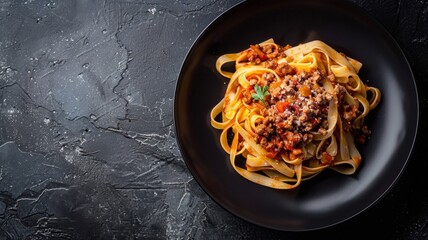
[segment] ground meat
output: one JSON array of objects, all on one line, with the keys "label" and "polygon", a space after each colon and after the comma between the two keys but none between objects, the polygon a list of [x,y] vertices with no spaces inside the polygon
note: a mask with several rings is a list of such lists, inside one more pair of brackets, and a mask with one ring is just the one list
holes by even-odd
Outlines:
[{"label": "ground meat", "polygon": [[281,77],[282,77],[293,72],[294,70],[288,63],[284,62],[284,63],[279,64],[275,70],[276,73]]},{"label": "ground meat", "polygon": [[334,91],[339,101],[342,101],[343,97],[346,92],[345,86],[344,88],[342,85],[337,84],[336,86],[335,84]]},{"label": "ground meat", "polygon": [[346,121],[350,121],[356,118],[357,116],[358,111],[358,107],[356,106],[344,105],[343,110],[343,112],[342,116]]},{"label": "ground meat", "polygon": [[271,54],[274,50],[274,46],[272,45],[265,45],[262,47],[262,51],[267,54]]},{"label": "ground meat", "polygon": [[264,65],[266,68],[272,69],[276,69],[278,65],[276,60],[272,60],[270,61],[266,61]]},{"label": "ground meat", "polygon": [[269,82],[269,83],[273,81],[275,78],[274,74],[270,73],[263,73],[262,78]]},{"label": "ground meat", "polygon": [[356,136],[357,143],[362,144],[364,144],[365,143],[367,138],[371,135],[371,132],[365,124],[359,131],[356,135],[357,137]]},{"label": "ground meat", "polygon": [[[326,129],[328,107],[329,100],[333,97],[317,84],[322,76],[319,71],[303,72],[296,73],[294,69],[288,64],[281,64],[278,66],[285,75],[279,82],[272,73],[264,73],[261,78],[270,83],[269,94],[270,92],[269,107],[262,113],[265,117],[263,121],[259,120],[255,131],[257,135],[255,139],[264,148],[268,151],[283,152],[289,153],[294,149],[299,149],[303,147],[305,143],[312,141],[313,137],[312,132],[319,132],[326,135]],[[317,91],[313,90],[313,86],[316,86]],[[326,127],[321,127],[326,123]]]},{"label": "ground meat", "polygon": [[[301,156],[303,147],[314,139],[314,132],[325,136],[329,127],[328,120],[329,105],[332,100],[337,101],[339,106],[338,110],[342,120],[342,124],[345,131],[356,131],[353,126],[353,122],[361,112],[358,107],[344,104],[344,99],[347,89],[337,82],[334,74],[327,74],[316,69],[311,71],[299,71],[284,61],[280,61],[278,57],[287,57],[284,52],[286,48],[278,48],[268,44],[261,46],[257,45],[257,49],[248,50],[247,55],[249,61],[270,69],[276,73],[266,72],[258,79],[249,79],[250,90],[244,92],[243,101],[249,105],[254,100],[251,96],[253,86],[257,84],[261,86],[269,86],[268,95],[265,99],[266,108],[259,109],[263,118],[256,121],[255,136],[254,140],[270,153],[280,154],[287,154],[292,159]],[[358,142],[364,142],[369,134],[367,127],[363,126],[358,132]],[[324,81],[330,81],[334,88],[333,93],[329,92],[323,87]],[[261,61],[259,51],[260,49],[267,58]],[[324,155],[327,164],[331,156]]]}]

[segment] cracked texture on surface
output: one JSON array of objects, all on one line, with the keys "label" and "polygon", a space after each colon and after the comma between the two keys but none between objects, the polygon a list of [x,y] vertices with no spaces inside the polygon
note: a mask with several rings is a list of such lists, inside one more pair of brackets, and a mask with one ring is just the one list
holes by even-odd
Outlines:
[{"label": "cracked texture on surface", "polygon": [[[212,0],[190,1],[123,1],[103,0],[89,1],[19,0],[21,1],[0,1],[0,239],[261,239],[295,239],[344,233],[352,230],[355,224],[373,232],[378,232],[390,239],[424,239],[428,237],[428,198],[418,191],[428,188],[428,180],[422,169],[427,167],[425,162],[412,161],[405,174],[380,205],[359,217],[333,228],[302,234],[276,232],[255,226],[231,215],[216,204],[201,190],[188,171],[178,149],[173,128],[173,97],[178,73],[187,52],[202,30],[221,13],[240,1]],[[424,58],[428,55],[428,5],[426,1],[358,1],[353,1],[376,18],[395,38],[407,55],[421,93],[427,91],[428,72]],[[420,93],[421,106],[421,123],[426,117],[428,98]],[[414,155],[419,156],[428,143],[420,140]],[[419,132],[425,132],[427,127],[421,126]],[[355,236],[365,237],[362,231]]]}]

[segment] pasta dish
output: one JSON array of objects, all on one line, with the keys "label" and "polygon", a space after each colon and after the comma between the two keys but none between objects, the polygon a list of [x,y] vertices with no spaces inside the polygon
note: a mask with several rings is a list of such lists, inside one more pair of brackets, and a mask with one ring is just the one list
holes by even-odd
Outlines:
[{"label": "pasta dish", "polygon": [[214,128],[222,130],[220,137],[220,144],[230,157],[230,163],[234,170],[243,177],[257,184],[277,189],[292,189],[300,185],[302,181],[312,178],[326,169],[332,169],[342,174],[350,175],[356,172],[361,162],[361,156],[356,145],[365,143],[371,132],[364,122],[365,117],[377,106],[381,98],[381,92],[376,88],[363,83],[358,74],[362,66],[362,63],[339,52],[323,42],[317,40],[295,46],[280,46],[271,39],[252,46],[238,53],[224,54],[217,59],[216,66],[218,73],[229,79],[224,97],[211,111],[211,124]]}]

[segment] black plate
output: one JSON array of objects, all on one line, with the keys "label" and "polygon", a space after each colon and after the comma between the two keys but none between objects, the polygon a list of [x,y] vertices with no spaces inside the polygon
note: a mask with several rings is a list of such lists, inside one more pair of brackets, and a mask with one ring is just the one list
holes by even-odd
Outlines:
[{"label": "black plate", "polygon": [[[318,229],[339,223],[357,215],[380,200],[392,187],[403,171],[411,154],[417,131],[419,111],[416,85],[411,70],[403,53],[391,36],[375,21],[359,8],[345,1],[291,0],[271,0],[269,1],[246,1],[232,8],[213,21],[198,38],[189,52],[183,64],[176,88],[174,108],[174,117],[178,141],[182,155],[193,176],[210,197],[230,212],[252,223],[277,230],[300,231]],[[215,61],[221,54],[239,51],[271,37],[281,45],[289,44],[294,45],[312,40],[318,39],[364,63],[359,76],[381,90],[383,95],[380,105],[370,115],[367,122],[373,133],[366,145],[360,147],[363,161],[358,172],[352,176],[344,176],[332,171],[327,171],[313,179],[302,183],[298,190],[276,190],[256,185],[237,174],[229,164],[229,157],[222,149],[219,143],[220,131],[212,128],[209,119],[210,110],[223,96],[228,82],[215,71]]]}]

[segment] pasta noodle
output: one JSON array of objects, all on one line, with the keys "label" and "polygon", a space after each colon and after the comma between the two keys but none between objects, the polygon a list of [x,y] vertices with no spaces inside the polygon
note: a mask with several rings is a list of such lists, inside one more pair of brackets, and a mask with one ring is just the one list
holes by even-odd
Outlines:
[{"label": "pasta noodle", "polygon": [[[211,111],[211,126],[222,131],[219,141],[222,147],[230,156],[230,164],[239,175],[255,183],[277,189],[292,189],[300,185],[302,181],[312,178],[326,169],[333,169],[340,173],[349,175],[355,173],[361,163],[361,156],[354,141],[364,143],[370,132],[364,122],[365,117],[377,106],[381,98],[381,92],[377,88],[364,84],[358,75],[363,64],[358,61],[338,52],[320,40],[313,41],[293,47],[288,45],[283,47],[270,40],[254,45],[238,53],[224,54],[217,59],[216,70],[229,81],[224,97]],[[227,64],[234,64],[235,71],[225,70]],[[244,163],[239,161],[240,156],[244,157]]]}]

